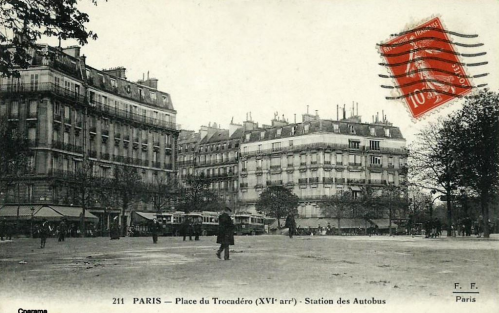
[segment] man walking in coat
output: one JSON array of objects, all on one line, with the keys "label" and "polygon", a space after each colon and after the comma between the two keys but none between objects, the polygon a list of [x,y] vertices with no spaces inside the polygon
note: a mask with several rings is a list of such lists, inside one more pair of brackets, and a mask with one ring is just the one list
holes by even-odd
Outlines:
[{"label": "man walking in coat", "polygon": [[46,243],[47,238],[52,230],[47,220],[48,219],[43,219],[42,222],[40,229],[41,247],[39,248],[44,248]]},{"label": "man walking in coat", "polygon": [[289,238],[292,238],[296,231],[296,224],[294,216],[292,213],[288,214],[287,219],[286,217],[285,228],[289,228],[288,235],[289,233]]},{"label": "man walking in coat", "polygon": [[160,229],[160,225],[158,223],[156,218],[154,218],[151,227],[151,231],[153,239],[153,243],[156,244],[157,244],[158,238],[158,233]]},{"label": "man walking in coat", "polygon": [[234,225],[232,220],[229,214],[231,212],[231,208],[225,207],[224,212],[219,217],[219,226],[217,239],[217,243],[222,244],[216,254],[219,259],[221,259],[221,253],[225,250],[224,256],[224,260],[229,260],[229,246],[234,244]]}]

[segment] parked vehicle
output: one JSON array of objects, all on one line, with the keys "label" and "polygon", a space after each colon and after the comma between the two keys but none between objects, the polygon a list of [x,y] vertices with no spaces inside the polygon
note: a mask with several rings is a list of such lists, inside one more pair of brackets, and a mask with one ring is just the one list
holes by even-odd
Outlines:
[{"label": "parked vehicle", "polygon": [[234,215],[235,234],[240,235],[257,235],[265,233],[264,220],[264,215],[258,215],[246,213],[241,213],[243,214],[238,214]]}]

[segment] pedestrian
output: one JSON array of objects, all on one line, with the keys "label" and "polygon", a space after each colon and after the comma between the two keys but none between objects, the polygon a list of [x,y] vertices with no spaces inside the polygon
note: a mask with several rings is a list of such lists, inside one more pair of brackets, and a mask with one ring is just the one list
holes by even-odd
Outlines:
[{"label": "pedestrian", "polygon": [[41,247],[39,248],[43,248],[45,247],[47,238],[52,230],[52,229],[47,220],[47,219],[43,218],[42,223],[40,229]]},{"label": "pedestrian", "polygon": [[186,217],[182,223],[181,230],[182,228],[183,241],[185,241],[187,236],[189,236],[189,240],[192,241],[192,232],[193,228],[192,221],[190,217]]},{"label": "pedestrian", "polygon": [[15,227],[13,223],[7,223],[6,226],[6,231],[5,229],[6,235],[6,239],[8,240],[12,240],[12,236],[14,232]]},{"label": "pedestrian", "polygon": [[3,241],[4,241],[4,237],[6,234],[5,235],[6,229],[6,223],[5,218],[3,219],[2,220],[0,224],[0,240]]},{"label": "pedestrian", "polygon": [[224,256],[224,260],[230,260],[229,255],[229,246],[234,244],[234,224],[230,216],[231,209],[229,207],[225,207],[224,211],[219,217],[219,225],[218,230],[217,243],[221,245],[219,249],[216,254],[219,259],[221,259],[221,253],[225,250]]},{"label": "pedestrian", "polygon": [[202,232],[202,223],[200,219],[199,218],[194,222],[193,229],[194,233],[196,242],[197,241],[199,241],[199,238]]},{"label": "pedestrian", "polygon": [[289,238],[293,238],[293,236],[296,232],[296,224],[295,220],[294,215],[290,213],[287,217],[286,220],[285,224],[285,228],[289,228],[288,229]]},{"label": "pedestrian", "polygon": [[154,218],[152,224],[150,228],[151,230],[153,241],[154,244],[157,244],[158,238],[158,234],[160,226],[156,218]]},{"label": "pedestrian", "polygon": [[111,240],[120,239],[120,228],[118,218],[118,216],[117,216],[113,218],[113,221],[111,227],[110,234]]},{"label": "pedestrian", "polygon": [[66,227],[67,229],[66,224],[64,218],[63,218],[58,226],[58,242],[65,241]]}]

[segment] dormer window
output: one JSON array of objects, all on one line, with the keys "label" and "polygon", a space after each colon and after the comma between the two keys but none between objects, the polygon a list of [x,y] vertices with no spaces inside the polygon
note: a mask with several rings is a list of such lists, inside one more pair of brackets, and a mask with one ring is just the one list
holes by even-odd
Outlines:
[{"label": "dormer window", "polygon": [[308,133],[310,129],[310,125],[309,124],[305,124],[304,127],[304,132],[307,133]]},{"label": "dormer window", "polygon": [[247,134],[246,135],[246,141],[249,141],[250,139],[250,135],[252,134],[249,133]]},{"label": "dormer window", "polygon": [[168,104],[168,97],[166,96],[164,96],[162,97],[163,101],[164,104]]},{"label": "dormer window", "polygon": [[151,92],[150,94],[151,98],[151,100],[155,102],[157,98],[156,97],[156,93],[155,92]]},{"label": "dormer window", "polygon": [[386,138],[387,137],[391,137],[390,133],[390,129],[388,128],[386,128],[384,129],[385,133]]},{"label": "dormer window", "polygon": [[353,125],[348,125],[350,135],[351,134],[356,134],[355,129]]},{"label": "dormer window", "polygon": [[262,141],[265,137],[265,133],[263,130],[260,134],[260,139],[262,139]]},{"label": "dormer window", "polygon": [[296,131],[296,126],[292,126],[291,131],[291,135],[294,135]]},{"label": "dormer window", "polygon": [[370,127],[370,136],[376,136],[376,132],[374,127]]},{"label": "dormer window", "polygon": [[139,92],[139,99],[142,100],[143,100],[143,90],[139,88],[138,90]]},{"label": "dormer window", "polygon": [[335,133],[339,133],[340,131],[339,124],[333,124],[333,130]]},{"label": "dormer window", "polygon": [[115,87],[117,87],[117,83],[115,79],[111,79],[110,82],[111,82],[111,86],[114,88]]},{"label": "dormer window", "polygon": [[280,128],[278,128],[277,131],[276,135],[279,137],[281,136],[282,129]]}]

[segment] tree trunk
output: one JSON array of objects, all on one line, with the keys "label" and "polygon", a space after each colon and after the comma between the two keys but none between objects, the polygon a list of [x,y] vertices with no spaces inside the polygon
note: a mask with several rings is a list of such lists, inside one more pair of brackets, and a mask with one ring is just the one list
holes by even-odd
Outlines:
[{"label": "tree trunk", "polygon": [[122,237],[125,237],[126,235],[126,219],[125,212],[127,211],[128,207],[128,201],[124,199],[122,208],[121,223],[121,231]]},{"label": "tree trunk", "polygon": [[489,196],[487,192],[483,192],[481,196],[481,203],[482,215],[484,238],[490,238],[490,232],[488,220],[489,220],[489,212],[488,208]]},{"label": "tree trunk", "polygon": [[338,220],[338,235],[341,235],[341,218],[336,219]]},{"label": "tree trunk", "polygon": [[451,208],[452,210],[451,197],[451,190],[449,189],[446,190],[447,202],[447,237],[452,237],[452,229],[451,231],[452,223],[452,213]]}]

